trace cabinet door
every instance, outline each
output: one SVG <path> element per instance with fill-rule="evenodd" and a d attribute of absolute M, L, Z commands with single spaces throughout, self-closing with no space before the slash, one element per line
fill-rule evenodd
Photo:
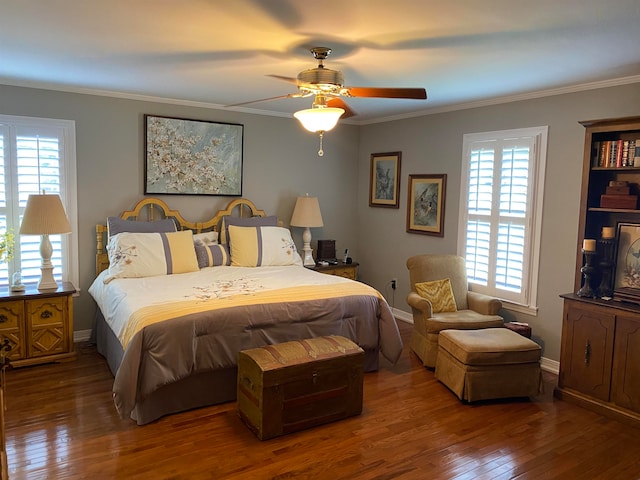
<path fill-rule="evenodd" d="M 24 319 L 24 302 L 20 300 L 0 302 L 0 342 L 4 342 L 5 338 L 9 340 L 9 344 L 11 348 L 8 354 L 8 358 L 15 360 L 24 358 L 26 353 L 25 344 Z"/>
<path fill-rule="evenodd" d="M 615 326 L 615 311 L 593 305 L 586 305 L 566 300 L 564 308 L 560 381 L 562 387 L 567 387 L 604 401 L 609 401 L 611 381 L 611 373 Z"/>
<path fill-rule="evenodd" d="M 67 318 L 67 297 L 57 297 L 53 298 L 34 299 L 26 301 L 27 336 L 28 340 L 28 357 L 39 357 L 68 351 L 66 330 Z"/>
<path fill-rule="evenodd" d="M 616 329 L 615 350 L 613 367 L 612 390 L 611 400 L 619 406 L 640 412 L 640 322 L 637 317 L 618 315 L 616 323 Z"/>

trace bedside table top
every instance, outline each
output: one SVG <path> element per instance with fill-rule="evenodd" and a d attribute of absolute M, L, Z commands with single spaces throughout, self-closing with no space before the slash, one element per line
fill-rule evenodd
<path fill-rule="evenodd" d="M 333 264 L 327 265 L 323 265 L 307 266 L 306 268 L 321 272 L 324 270 L 330 270 L 338 268 L 349 268 L 351 267 L 355 268 L 359 266 L 358 262 L 347 263 L 341 262 L 336 263 L 338 264 L 332 265 Z"/>
<path fill-rule="evenodd" d="M 62 296 L 72 294 L 77 291 L 71 282 L 58 282 L 58 288 L 55 290 L 45 290 L 41 291 L 37 289 L 37 284 L 25 284 L 25 291 L 12 292 L 8 286 L 0 289 L 0 299 L 24 299 L 32 297 L 49 297 Z"/>

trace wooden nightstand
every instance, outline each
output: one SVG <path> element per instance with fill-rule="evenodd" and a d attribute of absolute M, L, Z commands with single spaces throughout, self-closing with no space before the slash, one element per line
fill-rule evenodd
<path fill-rule="evenodd" d="M 311 269 L 322 273 L 339 276 L 353 280 L 357 280 L 357 271 L 359 264 L 354 262 L 355 263 L 347 264 L 340 261 L 337 265 L 333 265 L 323 266 L 318 265 L 311 267 L 306 267 Z"/>
<path fill-rule="evenodd" d="M 25 366 L 75 358 L 76 354 L 73 341 L 73 302 L 72 295 L 77 291 L 71 283 L 63 282 L 56 290 L 39 292 L 35 286 L 28 286 L 24 292 L 10 292 L 6 290 L 0 292 L 0 343 L 7 339 L 11 348 L 7 355 L 14 367 Z"/>

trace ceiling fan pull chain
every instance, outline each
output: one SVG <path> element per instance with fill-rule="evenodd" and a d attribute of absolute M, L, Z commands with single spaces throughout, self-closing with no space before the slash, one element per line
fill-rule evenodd
<path fill-rule="evenodd" d="M 323 147 L 323 133 L 325 132 L 320 131 L 319 134 L 320 141 L 320 145 L 318 153 L 318 154 L 321 158 L 324 154 Z"/>

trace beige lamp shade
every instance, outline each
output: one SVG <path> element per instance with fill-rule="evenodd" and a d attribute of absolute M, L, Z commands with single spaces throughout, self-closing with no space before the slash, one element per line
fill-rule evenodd
<path fill-rule="evenodd" d="M 294 209 L 290 224 L 291 226 L 304 227 L 323 227 L 323 222 L 319 205 L 318 198 L 316 197 L 310 197 L 308 196 L 298 197 Z"/>
<path fill-rule="evenodd" d="M 297 118 L 305 129 L 311 132 L 324 132 L 333 129 L 337 123 L 340 117 L 344 114 L 345 110 L 341 108 L 324 107 L 322 108 L 315 107 L 310 109 L 301 110 L 294 113 L 294 117 Z"/>
<path fill-rule="evenodd" d="M 40 194 L 29 196 L 25 210 L 19 233 L 26 235 L 59 234 L 71 233 L 71 227 L 67 217 L 59 195 L 55 194 Z"/>

